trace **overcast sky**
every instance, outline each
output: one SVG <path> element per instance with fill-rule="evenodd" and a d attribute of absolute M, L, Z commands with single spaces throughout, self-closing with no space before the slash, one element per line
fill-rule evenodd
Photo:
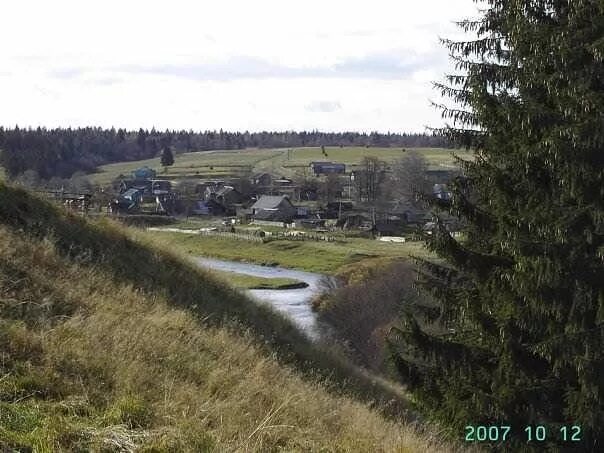
<path fill-rule="evenodd" d="M 425 127 L 443 124 L 438 113 L 428 102 L 440 100 L 430 84 L 452 70 L 446 51 L 438 44 L 438 37 L 460 36 L 452 22 L 478 13 L 473 0 L 308 0 L 116 1 L 21 0 L 3 2 L 0 35 L 0 124 L 7 126 L 99 126 L 103 127 L 248 130 L 403 131 L 423 131 Z"/>

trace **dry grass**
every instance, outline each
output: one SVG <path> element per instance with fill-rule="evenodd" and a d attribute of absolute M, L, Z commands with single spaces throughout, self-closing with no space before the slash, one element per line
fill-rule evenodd
<path fill-rule="evenodd" d="M 232 328 L 204 327 L 189 311 L 171 308 L 164 296 L 151 297 L 134 288 L 116 284 L 100 271 L 69 263 L 59 257 L 52 243 L 23 243 L 18 236 L 5 229 L 0 229 L 3 268 L 12 262 L 13 274 L 3 273 L 3 294 L 5 298 L 9 281 L 18 273 L 28 281 L 27 289 L 13 293 L 13 303 L 3 303 L 3 321 L 9 326 L 7 339 L 16 351 L 3 347 L 3 354 L 13 366 L 3 366 L 4 381 L 13 380 L 12 394 L 2 396 L 18 411 L 33 412 L 29 433 L 0 424 L 0 437 L 13 446 L 36 446 L 41 451 L 69 450 L 77 445 L 84 447 L 109 447 L 125 451 L 152 446 L 161 450 L 269 451 L 278 449 L 308 451 L 425 451 L 431 444 L 410 426 L 389 422 L 360 403 L 328 394 L 319 383 L 308 383 L 262 351 L 250 333 L 237 332 Z M 6 316 L 21 303 L 31 327 Z M 27 307 L 31 294 L 37 294 L 47 306 Z M 50 317 L 35 315 L 36 310 L 57 314 Z M 63 304 L 69 308 L 69 313 L 58 313 Z M 443 447 L 432 443 L 431 451 Z"/>

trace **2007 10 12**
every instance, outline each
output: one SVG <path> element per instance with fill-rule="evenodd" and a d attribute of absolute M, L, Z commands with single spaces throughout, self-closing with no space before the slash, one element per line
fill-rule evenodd
<path fill-rule="evenodd" d="M 469 425 L 465 427 L 466 432 L 465 441 L 470 442 L 498 442 L 506 440 L 511 430 L 511 426 L 504 425 L 498 426 L 475 426 Z M 548 434 L 546 427 L 542 425 L 526 426 L 524 432 L 526 441 L 531 442 L 536 441 L 538 442 L 545 441 Z M 577 442 L 581 440 L 581 426 L 574 425 L 569 427 L 563 426 L 559 428 L 560 439 L 565 442 Z"/>

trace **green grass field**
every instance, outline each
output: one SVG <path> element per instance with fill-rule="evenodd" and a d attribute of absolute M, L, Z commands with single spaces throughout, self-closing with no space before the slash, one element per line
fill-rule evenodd
<path fill-rule="evenodd" d="M 145 234 L 155 238 L 168 247 L 179 250 L 191 256 L 204 256 L 228 260 L 275 265 L 328 274 L 336 274 L 341 267 L 365 260 L 379 257 L 394 258 L 403 258 L 411 256 L 426 256 L 428 252 L 421 242 L 410 242 L 399 244 L 386 243 L 368 239 L 354 238 L 346 239 L 346 242 L 291 241 L 282 240 L 262 243 L 218 237 L 193 235 L 164 232 L 146 232 Z"/>
<path fill-rule="evenodd" d="M 311 161 L 322 161 L 329 160 L 354 165 L 360 163 L 365 156 L 376 157 L 390 163 L 404 157 L 403 148 L 326 147 L 327 158 L 322 153 L 319 147 L 314 148 L 272 149 L 255 149 L 216 151 L 195 152 L 176 155 L 174 165 L 164 174 L 158 158 L 129 162 L 124 162 L 105 165 L 100 167 L 98 172 L 90 176 L 93 182 L 106 185 L 121 174 L 127 176 L 134 170 L 142 166 L 148 166 L 158 171 L 158 174 L 171 179 L 177 179 L 189 176 L 202 178 L 215 177 L 244 176 L 252 172 L 266 171 L 287 176 L 303 175 L 309 172 L 308 166 Z M 472 158 L 469 151 L 434 148 L 407 148 L 408 151 L 414 149 L 426 157 L 431 168 L 455 168 L 454 154 L 465 159 Z"/>
<path fill-rule="evenodd" d="M 393 148 L 337 147 L 325 147 L 327 158 L 323 155 L 320 148 L 301 148 L 293 150 L 290 154 L 290 159 L 286 160 L 285 167 L 292 166 L 307 165 L 312 161 L 334 161 L 352 165 L 360 163 L 364 157 L 375 157 L 388 162 L 392 162 L 402 158 L 405 154 L 402 148 Z M 419 152 L 426 157 L 431 166 L 438 167 L 448 167 L 454 165 L 452 154 L 455 153 L 465 158 L 471 156 L 468 152 L 461 150 L 453 150 L 438 148 L 405 148 L 407 151 L 414 150 Z"/>
<path fill-rule="evenodd" d="M 290 289 L 304 283 L 296 279 L 284 278 L 267 278 L 229 272 L 212 270 L 212 273 L 217 275 L 220 279 L 225 280 L 228 284 L 240 289 L 273 289 L 277 290 L 282 289 Z"/>
<path fill-rule="evenodd" d="M 263 149 L 245 149 L 247 150 L 219 151 L 208 151 L 179 154 L 175 156 L 175 164 L 168 169 L 167 176 L 171 178 L 177 178 L 186 176 L 213 177 L 230 176 L 252 171 L 256 167 L 277 158 L 283 154 L 285 150 Z M 107 184 L 121 174 L 128 176 L 134 170 L 143 166 L 147 166 L 158 171 L 159 175 L 163 174 L 163 169 L 158 158 L 127 162 L 123 162 L 105 165 L 100 167 L 97 173 L 90 175 L 93 182 L 100 184 Z"/>

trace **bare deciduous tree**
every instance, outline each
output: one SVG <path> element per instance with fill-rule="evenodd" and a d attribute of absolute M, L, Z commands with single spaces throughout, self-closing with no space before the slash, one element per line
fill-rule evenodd
<path fill-rule="evenodd" d="M 417 203 L 417 193 L 427 193 L 430 189 L 430 182 L 427 175 L 428 165 L 427 161 L 423 155 L 417 151 L 409 151 L 399 160 L 394 163 L 392 167 L 392 174 L 389 185 L 391 194 L 396 201 L 405 201 L 413 203 Z"/>

